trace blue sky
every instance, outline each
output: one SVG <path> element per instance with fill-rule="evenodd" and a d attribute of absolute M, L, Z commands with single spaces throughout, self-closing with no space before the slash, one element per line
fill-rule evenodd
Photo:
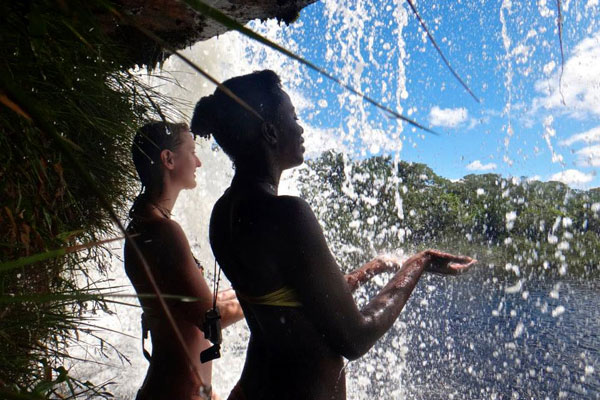
<path fill-rule="evenodd" d="M 313 62 L 383 104 L 439 132 L 437 137 L 390 118 L 371 105 L 298 63 L 233 31 L 195 45 L 184 52 L 220 81 L 266 67 L 278 72 L 296 107 L 305 131 L 307 154 L 310 158 L 332 148 L 359 157 L 388 154 L 398 159 L 428 164 L 439 175 L 455 180 L 471 173 L 499 173 L 506 177 L 527 177 L 542 180 L 560 180 L 575 188 L 600 187 L 600 4 L 600 0 L 562 0 L 564 64 L 561 91 L 558 90 L 561 61 L 556 18 L 556 0 L 518 1 L 509 0 L 419 1 L 414 3 L 451 64 L 481 100 L 478 104 L 450 73 L 423 32 L 405 0 L 321 0 L 303 9 L 299 19 L 290 26 L 278 25 L 274 20 L 250 22 L 250 27 Z M 212 92 L 215 87 L 172 56 L 165 64 L 163 72 L 176 78 L 181 86 L 164 85 L 162 90 L 187 102 L 187 115 L 199 97 Z"/>
<path fill-rule="evenodd" d="M 563 105 L 558 89 L 558 78 L 561 65 L 556 19 L 556 2 L 548 0 L 535 2 L 483 1 L 454 2 L 420 1 L 415 5 L 454 68 L 481 99 L 481 103 L 475 102 L 453 77 L 424 35 L 416 19 L 404 1 L 348 2 L 340 5 L 330 1 L 316 3 L 304 9 L 298 21 L 289 28 L 283 28 L 279 41 L 385 104 L 436 130 L 440 135 L 434 136 L 405 125 L 401 127 L 378 110 L 310 71 L 300 68 L 301 73 L 292 74 L 283 80 L 304 103 L 298 107 L 302 121 L 318 135 L 336 136 L 333 147 L 344 146 L 358 156 L 386 153 L 398 155 L 402 160 L 426 163 L 442 176 L 455 179 L 470 173 L 494 172 L 507 176 L 527 176 L 542 180 L 562 180 L 574 187 L 587 188 L 600 186 L 600 76 L 600 7 L 597 0 L 563 1 L 563 8 L 565 67 L 562 80 Z M 328 147 L 320 143 L 317 149 Z"/>

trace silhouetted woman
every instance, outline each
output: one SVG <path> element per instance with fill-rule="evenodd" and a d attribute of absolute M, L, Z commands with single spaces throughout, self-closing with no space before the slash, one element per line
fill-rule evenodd
<path fill-rule="evenodd" d="M 195 143 L 187 125 L 157 122 L 143 126 L 135 136 L 132 148 L 132 157 L 144 190 L 137 198 L 130 212 L 131 221 L 128 228 L 129 234 L 136 234 L 133 239 L 141 251 L 161 292 L 165 294 L 200 298 L 200 301 L 184 302 L 174 299 L 166 301 L 189 351 L 189 357 L 185 353 L 157 300 L 151 297 L 140 297 L 145 319 L 151 332 L 152 354 L 148 371 L 144 383 L 137 396 L 137 400 L 186 400 L 206 398 L 199 394 L 211 392 L 211 363 L 200 364 L 200 352 L 210 346 L 201 329 L 206 311 L 212 307 L 213 296 L 204 279 L 202 268 L 195 260 L 186 237 L 179 224 L 171 219 L 171 212 L 181 190 L 196 187 L 195 170 L 202 165 L 195 153 Z M 154 294 L 141 260 L 132 247 L 132 243 L 128 239 L 125 244 L 125 270 L 138 294 Z M 235 297 L 222 294 L 218 306 L 221 312 L 223 327 L 242 318 L 241 308 Z"/>
<path fill-rule="evenodd" d="M 434 270 L 439 273 L 454 274 L 472 264 L 475 260 L 434 251 L 420 253 L 408 259 L 387 285 L 363 309 L 358 309 L 351 294 L 357 283 L 383 270 L 398 266 L 379 259 L 373 260 L 354 273 L 344 277 L 327 245 L 320 226 L 308 204 L 301 198 L 277 195 L 281 171 L 303 164 L 303 132 L 289 97 L 281 88 L 279 78 L 274 72 L 266 70 L 228 80 L 223 84 L 260 114 L 260 118 L 243 108 L 218 88 L 213 95 L 203 98 L 197 103 L 192 121 L 192 131 L 203 136 L 213 134 L 218 143 L 234 162 L 235 174 L 230 187 L 215 205 L 210 222 L 210 241 L 215 256 L 236 292 L 251 332 L 245 365 L 240 379 L 229 399 L 346 399 L 343 357 L 352 360 L 364 355 L 396 320 L 423 271 Z"/>

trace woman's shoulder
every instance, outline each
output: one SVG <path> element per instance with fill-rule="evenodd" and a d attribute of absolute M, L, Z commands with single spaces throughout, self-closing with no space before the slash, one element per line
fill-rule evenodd
<path fill-rule="evenodd" d="M 299 205 L 308 206 L 308 202 L 304 199 L 300 197 L 291 195 L 279 195 L 275 198 L 283 202 L 290 203 L 298 204 Z"/>
<path fill-rule="evenodd" d="M 278 225 L 286 234 L 287 238 L 297 238 L 323 233 L 319 222 L 307 201 L 301 198 L 294 196 L 278 196 L 276 201 L 272 207 L 271 214 Z"/>
<path fill-rule="evenodd" d="M 153 229 L 156 236 L 160 238 L 160 242 L 164 245 L 171 248 L 179 247 L 183 244 L 187 245 L 188 242 L 185 233 L 179 223 L 171 219 L 165 219 L 167 218 L 158 220 L 153 223 Z"/>
<path fill-rule="evenodd" d="M 134 237 L 139 236 L 142 240 L 157 239 L 161 242 L 169 242 L 172 240 L 179 240 L 185 238 L 184 232 L 179 223 L 171 219 L 163 218 L 151 218 L 153 219 L 139 220 L 132 220 L 128 227 L 128 233 Z"/>
<path fill-rule="evenodd" d="M 158 219 L 146 223 L 142 231 L 136 233 L 125 241 L 125 254 L 137 257 L 132 246 L 134 243 L 144 256 L 157 261 L 161 266 L 168 265 L 173 265 L 178 266 L 183 263 L 187 263 L 192 257 L 190 246 L 187 238 L 182 228 L 176 221 L 168 219 Z M 196 267 L 195 262 L 192 266 Z"/>
<path fill-rule="evenodd" d="M 282 195 L 273 198 L 273 202 L 276 208 L 290 217 L 295 216 L 302 216 L 313 215 L 312 209 L 307 201 L 299 197 L 287 195 Z"/>

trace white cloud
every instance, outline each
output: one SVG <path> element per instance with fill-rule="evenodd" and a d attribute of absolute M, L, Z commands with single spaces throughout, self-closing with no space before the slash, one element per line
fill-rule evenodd
<path fill-rule="evenodd" d="M 560 65 L 554 70 L 549 78 L 536 81 L 535 89 L 542 95 L 534 100 L 533 111 L 543 108 L 548 110 L 560 109 L 575 117 L 583 117 L 587 114 L 600 115 L 600 69 L 598 65 L 600 58 L 600 31 L 593 35 L 583 40 L 576 45 L 569 58 L 565 62 L 561 86 L 559 90 L 559 79 L 561 71 Z"/>
<path fill-rule="evenodd" d="M 453 128 L 466 121 L 468 117 L 468 111 L 464 108 L 448 108 L 442 109 L 435 105 L 431 110 L 429 116 L 429 121 L 432 126 L 438 126 L 442 127 Z"/>
<path fill-rule="evenodd" d="M 587 183 L 591 182 L 596 175 L 592 173 L 588 174 L 574 169 L 569 169 L 554 174 L 550 177 L 549 181 L 557 181 L 562 182 L 570 186 L 581 188 L 585 187 Z"/>
<path fill-rule="evenodd" d="M 578 156 L 577 163 L 578 166 L 589 167 L 600 167 L 600 144 L 591 146 L 585 147 L 579 150 L 575 154 Z"/>
<path fill-rule="evenodd" d="M 580 133 L 574 135 L 564 140 L 559 143 L 560 145 L 569 146 L 575 143 L 579 142 L 583 142 L 587 144 L 594 142 L 600 142 L 600 125 L 587 131 Z"/>
<path fill-rule="evenodd" d="M 492 170 L 497 168 L 497 165 L 494 163 L 482 164 L 480 160 L 475 160 L 466 166 L 467 169 L 471 171 L 485 171 Z"/>
<path fill-rule="evenodd" d="M 600 126 L 584 132 L 576 134 L 558 143 L 564 146 L 570 146 L 576 143 L 582 142 L 588 145 L 578 150 L 574 153 L 577 156 L 576 165 L 582 167 L 600 167 Z"/>

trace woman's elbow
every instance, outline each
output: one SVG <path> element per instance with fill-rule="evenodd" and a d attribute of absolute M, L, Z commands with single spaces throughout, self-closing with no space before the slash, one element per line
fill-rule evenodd
<path fill-rule="evenodd" d="M 365 346 L 358 344 L 352 343 L 354 344 L 349 344 L 339 349 L 340 355 L 349 360 L 353 361 L 361 357 L 367 353 L 370 348 L 369 346 Z"/>
<path fill-rule="evenodd" d="M 370 343 L 366 343 L 363 337 L 359 335 L 360 336 L 349 337 L 351 336 L 342 335 L 344 336 L 338 338 L 338 340 L 333 340 L 334 344 L 332 346 L 335 351 L 348 360 L 353 361 L 361 357 L 366 354 L 371 347 Z"/>

